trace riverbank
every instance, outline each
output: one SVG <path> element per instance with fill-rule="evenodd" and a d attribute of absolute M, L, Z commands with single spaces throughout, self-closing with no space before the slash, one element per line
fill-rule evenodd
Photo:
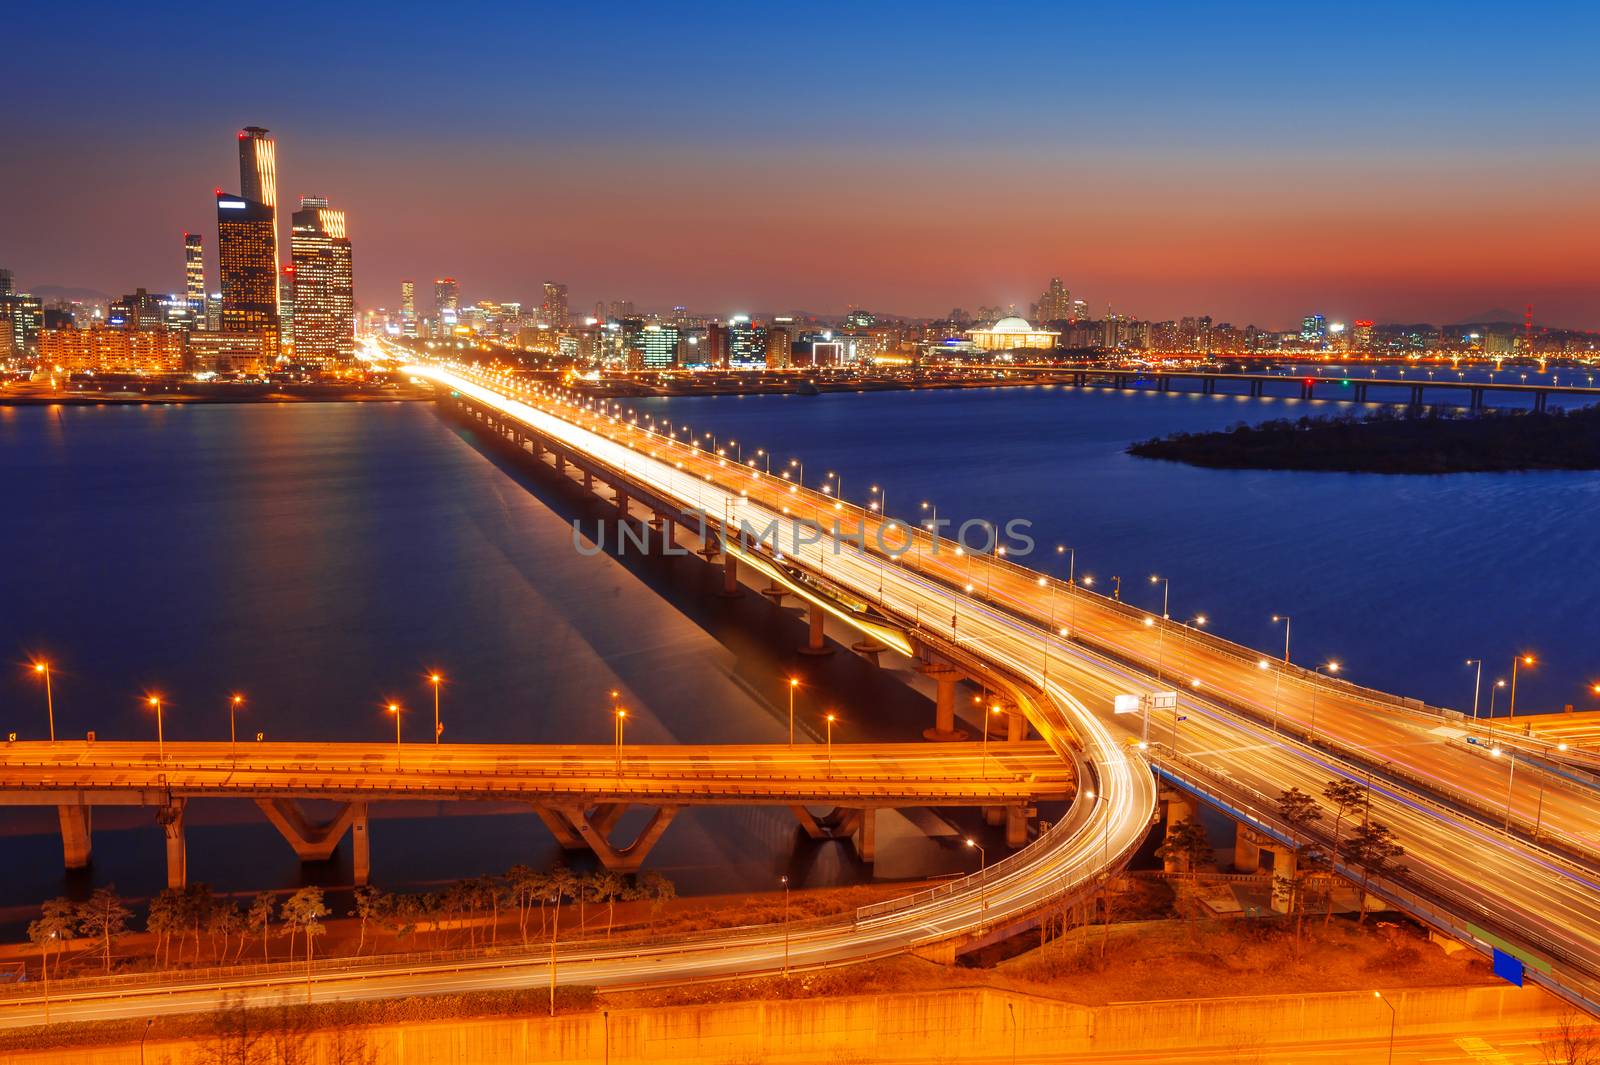
<path fill-rule="evenodd" d="M 1126 449 L 1129 454 L 1211 468 L 1419 474 L 1600 469 L 1600 406 L 1569 411 L 1529 412 L 1487 411 L 1453 415 L 1434 408 L 1425 410 L 1385 408 L 1367 415 L 1276 420 L 1217 431 L 1174 434 L 1133 444 Z"/>
<path fill-rule="evenodd" d="M 313 386 L 278 386 L 254 388 L 230 386 L 226 389 L 202 391 L 170 391 L 154 390 L 147 392 L 59 390 L 0 390 L 0 406 L 86 406 L 172 404 L 188 405 L 328 402 L 420 402 L 434 400 L 433 390 L 407 387 L 370 390 Z"/>

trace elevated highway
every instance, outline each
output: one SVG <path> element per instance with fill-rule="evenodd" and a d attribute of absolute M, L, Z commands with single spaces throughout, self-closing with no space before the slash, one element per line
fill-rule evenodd
<path fill-rule="evenodd" d="M 313 743 L 155 743 L 10 742 L 0 758 L 0 805 L 55 805 L 60 812 L 68 867 L 88 864 L 92 809 L 98 805 L 154 806 L 167 837 L 168 885 L 181 886 L 186 878 L 185 805 L 194 798 L 234 798 L 254 801 L 304 860 L 326 860 L 348 832 L 352 840 L 356 881 L 364 884 L 369 869 L 368 806 L 375 802 L 407 800 L 525 802 L 567 849 L 588 849 L 613 871 L 634 871 L 682 807 L 701 805 L 787 805 L 812 837 L 852 838 L 863 860 L 873 858 L 876 812 L 882 808 L 1022 805 L 1070 798 L 1075 786 L 1072 768 L 1044 744 L 853 744 L 654 746 Z M 626 811 L 647 808 L 650 818 L 631 842 L 612 842 L 613 830 Z M 339 805 L 334 817 L 314 824 L 299 803 L 322 799 Z M 814 806 L 833 807 L 830 814 L 813 815 Z"/>
<path fill-rule="evenodd" d="M 1480 951 L 1502 943 L 1525 958 L 1530 976 L 1594 1010 L 1600 994 L 1600 895 L 1591 871 L 1600 848 L 1600 806 L 1594 791 L 1528 764 L 1515 773 L 1486 730 L 1453 713 L 1339 682 L 1068 585 L 993 555 L 978 554 L 713 452 L 644 429 L 616 405 L 588 404 L 560 391 L 448 368 L 415 366 L 409 372 L 435 380 L 493 431 L 528 451 L 555 454 L 616 487 L 621 516 L 629 500 L 649 497 L 658 516 L 698 514 L 716 530 L 779 526 L 781 548 L 735 546 L 726 558 L 776 568 L 835 602 L 835 614 L 898 627 L 915 653 L 963 668 L 993 670 L 1039 696 L 1027 709 L 1031 726 L 1060 751 L 1082 738 L 1109 801 L 1148 769 L 1139 745 L 1175 728 L 1176 749 L 1186 758 L 1206 752 L 1216 769 L 1271 799 L 1291 785 L 1318 796 L 1327 780 L 1344 777 L 1368 783 L 1409 856 L 1393 882 L 1420 918 L 1443 914 Z M 1171 722 L 1112 713 L 1112 696 L 1170 688 L 1181 692 Z M 837 520 L 864 533 L 808 543 L 798 526 L 826 526 Z M 1198 796 L 1206 789 L 1173 759 L 1162 776 Z M 1123 807 L 1121 830 L 1136 818 Z"/>

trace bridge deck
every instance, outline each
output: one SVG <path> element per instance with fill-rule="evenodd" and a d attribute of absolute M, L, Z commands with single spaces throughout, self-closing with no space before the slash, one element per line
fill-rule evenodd
<path fill-rule="evenodd" d="M 357 799 L 405 798 L 503 800 L 564 798 L 684 804 L 832 802 L 862 806 L 991 804 L 1066 797 L 1072 790 L 1072 770 L 1043 742 L 859 744 L 804 745 L 621 746 L 601 745 L 460 745 L 345 743 L 240 743 L 236 757 L 227 742 L 166 743 L 164 759 L 153 742 L 12 742 L 0 754 L 0 805 L 160 804 L 170 797 L 222 796 Z"/>

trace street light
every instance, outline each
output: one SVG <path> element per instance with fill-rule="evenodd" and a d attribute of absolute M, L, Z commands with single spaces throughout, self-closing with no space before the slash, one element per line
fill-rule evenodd
<path fill-rule="evenodd" d="M 435 745 L 439 744 L 442 733 L 442 725 L 440 715 L 440 689 L 443 679 L 441 674 L 436 671 L 430 674 L 428 679 L 433 688 L 435 727 Z"/>
<path fill-rule="evenodd" d="M 790 883 L 788 875 L 782 875 L 780 879 L 784 889 L 784 957 L 783 974 L 787 977 L 789 968 L 789 942 Z"/>
<path fill-rule="evenodd" d="M 1388 1064 L 1392 1065 L 1395 1033 L 1395 1027 L 1397 1020 L 1397 1012 L 1394 1006 L 1378 991 L 1373 991 L 1374 997 L 1385 1004 L 1391 1010 L 1391 1025 L 1388 1048 Z"/>
<path fill-rule="evenodd" d="M 1284 626 L 1284 649 L 1283 662 L 1287 665 L 1290 660 L 1290 641 L 1292 616 L 1275 614 L 1270 619 L 1275 623 L 1281 622 Z"/>
<path fill-rule="evenodd" d="M 1274 732 L 1278 732 L 1281 703 L 1280 698 L 1280 692 L 1283 669 L 1281 668 L 1274 672 L 1273 701 L 1273 726 Z M 1267 659 L 1262 659 L 1257 662 L 1258 669 L 1265 671 L 1271 668 L 1271 664 Z"/>
<path fill-rule="evenodd" d="M 980 855 L 980 872 L 986 871 L 986 853 L 985 848 L 981 845 L 972 837 L 965 838 L 965 845 L 970 849 L 976 849 Z"/>
<path fill-rule="evenodd" d="M 989 707 L 988 714 L 984 715 L 982 726 L 981 748 L 980 759 L 981 773 L 982 777 L 987 777 L 987 742 L 989 730 L 989 715 L 1001 715 L 1002 709 L 997 703 Z"/>
<path fill-rule="evenodd" d="M 789 711 L 789 746 L 794 747 L 794 704 L 796 691 L 800 683 L 799 678 L 792 677 L 788 678 Z"/>
<path fill-rule="evenodd" d="M 831 779 L 832 764 L 831 747 L 831 733 L 832 727 L 837 719 L 835 713 L 828 713 L 825 718 L 826 726 L 827 762 L 826 776 Z"/>
<path fill-rule="evenodd" d="M 1491 688 L 1491 697 L 1489 707 L 1489 714 L 1490 720 L 1494 717 L 1496 698 L 1499 689 L 1503 689 L 1508 685 L 1504 678 L 1497 678 Z"/>
<path fill-rule="evenodd" d="M 616 773 L 619 778 L 622 773 L 622 747 L 625 723 L 627 716 L 626 708 L 618 707 L 614 711 L 614 734 L 616 758 Z"/>
<path fill-rule="evenodd" d="M 33 663 L 33 669 L 35 673 L 43 677 L 46 691 L 50 741 L 53 746 L 55 742 L 55 733 L 53 715 L 53 699 L 50 664 L 44 660 L 38 660 Z"/>
<path fill-rule="evenodd" d="M 1533 666 L 1535 662 L 1534 656 L 1530 654 L 1524 654 L 1514 657 L 1511 683 L 1510 700 L 1508 716 L 1514 718 L 1515 714 L 1516 700 L 1517 678 L 1519 666 Z"/>
<path fill-rule="evenodd" d="M 231 696 L 229 704 L 230 728 L 230 743 L 232 760 L 236 763 L 237 757 L 236 712 L 245 700 L 241 694 L 236 693 Z"/>
<path fill-rule="evenodd" d="M 1331 677 L 1340 671 L 1341 665 L 1336 661 L 1331 661 L 1325 664 L 1315 667 L 1312 688 L 1310 730 L 1310 741 L 1314 746 L 1316 739 L 1316 699 L 1318 688 L 1316 681 L 1316 675 L 1323 674 L 1325 670 L 1327 675 Z"/>
<path fill-rule="evenodd" d="M 1473 717 L 1475 721 L 1478 717 L 1483 663 L 1483 659 L 1467 659 L 1465 663 L 1468 666 L 1476 666 L 1476 674 L 1473 703 Z"/>
<path fill-rule="evenodd" d="M 397 769 L 401 764 L 402 753 L 401 740 L 401 707 L 396 703 L 392 701 L 386 705 L 386 710 L 394 716 L 396 733 Z"/>
<path fill-rule="evenodd" d="M 1161 584 L 1163 588 L 1163 602 L 1162 616 L 1165 620 L 1170 616 L 1168 607 L 1169 603 L 1170 583 L 1170 578 L 1162 577 L 1153 573 L 1149 579 L 1151 584 Z"/>
<path fill-rule="evenodd" d="M 161 764 L 165 765 L 164 749 L 163 716 L 162 710 L 163 698 L 158 694 L 149 694 L 146 701 L 155 710 L 157 722 L 158 740 L 158 757 Z"/>

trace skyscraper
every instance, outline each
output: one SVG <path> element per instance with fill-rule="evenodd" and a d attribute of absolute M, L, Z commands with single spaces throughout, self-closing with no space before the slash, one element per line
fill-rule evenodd
<path fill-rule="evenodd" d="M 1036 320 L 1042 323 L 1048 323 L 1072 320 L 1073 315 L 1073 306 L 1070 292 L 1064 286 L 1060 278 L 1052 278 L 1039 300 Z"/>
<path fill-rule="evenodd" d="M 280 259 L 277 220 L 277 184 L 275 142 L 264 127 L 249 126 L 238 132 L 241 198 L 261 204 L 270 210 L 272 227 L 272 253 L 275 272 Z M 281 321 L 281 311 L 275 304 L 275 309 Z"/>
<path fill-rule="evenodd" d="M 408 337 L 416 337 L 418 333 L 415 303 L 415 286 L 413 280 L 403 280 L 401 284 L 401 334 Z"/>
<path fill-rule="evenodd" d="M 276 345 L 280 330 L 278 295 L 278 272 L 273 208 L 263 203 L 227 194 L 216 192 L 218 223 L 219 272 L 222 292 L 221 329 L 228 332 L 272 334 L 269 347 Z"/>
<path fill-rule="evenodd" d="M 565 329 L 569 325 L 568 290 L 565 284 L 547 281 L 543 283 L 544 299 L 541 311 L 542 321 L 554 329 Z"/>
<path fill-rule="evenodd" d="M 206 293 L 202 235 L 185 232 L 184 237 L 185 261 L 185 297 L 197 315 L 203 314 Z"/>
<path fill-rule="evenodd" d="M 291 248 L 294 270 L 294 326 L 297 361 L 348 361 L 354 358 L 353 260 L 344 211 L 330 207 L 326 198 L 302 197 L 299 209 L 292 216 Z"/>
<path fill-rule="evenodd" d="M 457 324 L 459 315 L 459 290 L 457 282 L 454 278 L 446 277 L 434 281 L 435 307 L 437 326 L 440 335 L 452 335 Z"/>

